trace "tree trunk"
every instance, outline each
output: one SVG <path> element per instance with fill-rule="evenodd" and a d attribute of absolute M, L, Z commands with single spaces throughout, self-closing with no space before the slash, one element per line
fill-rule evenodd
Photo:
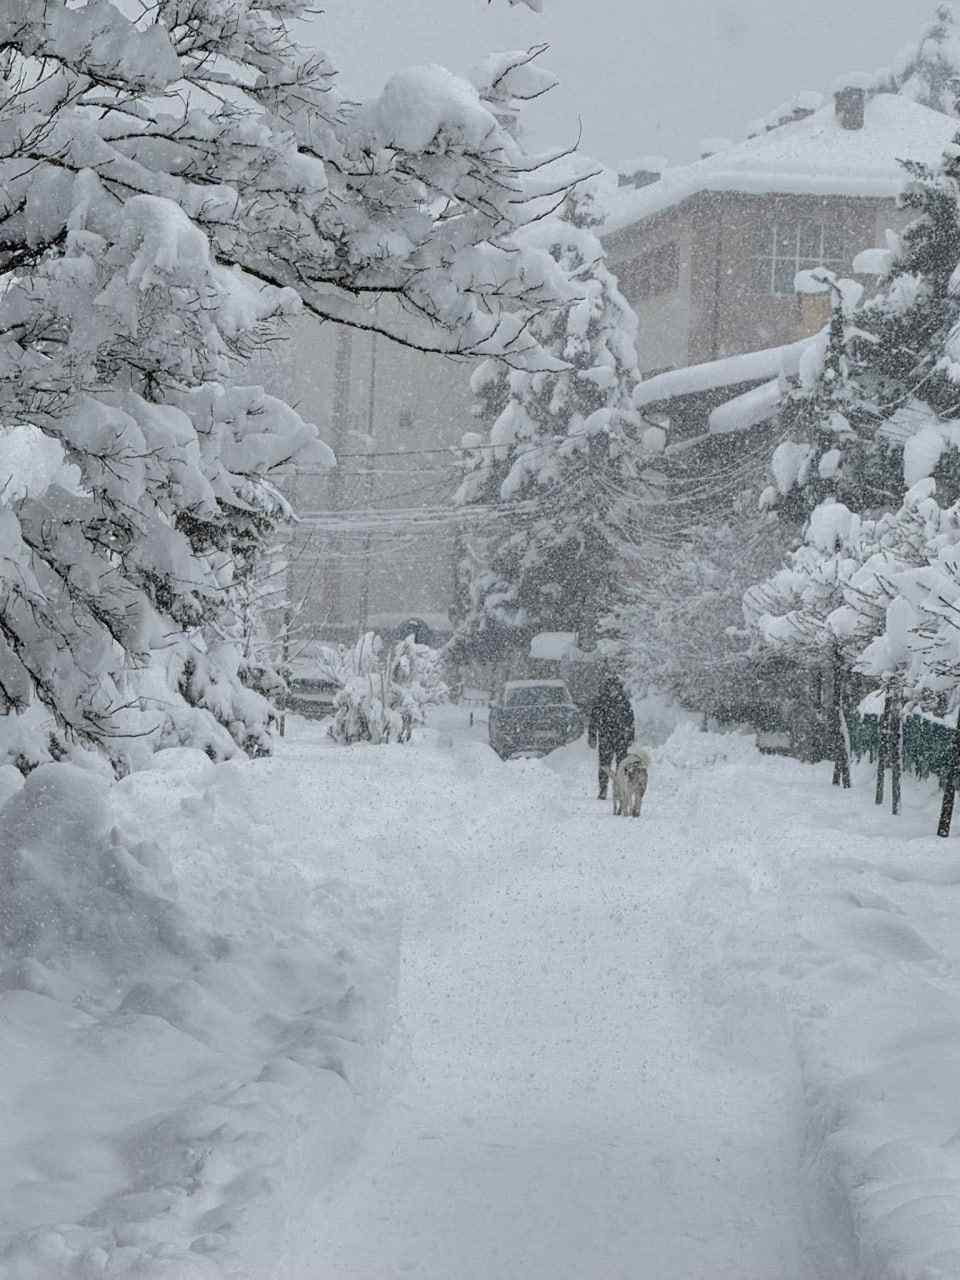
<path fill-rule="evenodd" d="M 954 734 L 950 764 L 945 784 L 940 817 L 937 833 L 939 837 L 949 837 L 952 820 L 956 787 L 960 770 L 960 713 L 958 713 L 957 725 Z"/>
<path fill-rule="evenodd" d="M 281 695 L 281 700 L 279 720 L 279 734 L 281 738 L 285 737 L 287 700 L 289 687 L 290 631 L 292 620 L 292 611 L 288 606 L 284 611 L 281 644 L 281 675 L 284 685 L 284 689 Z"/>
<path fill-rule="evenodd" d="M 895 681 L 888 694 L 887 700 L 888 706 L 887 723 L 888 749 L 891 771 L 891 810 L 894 815 L 899 815 L 901 808 L 902 742 L 902 691 L 899 681 Z"/>
<path fill-rule="evenodd" d="M 850 779 L 849 753 L 843 707 L 843 664 L 839 649 L 835 649 L 833 656 L 831 702 L 832 702 L 831 731 L 834 762 L 833 785 L 840 785 L 845 789 L 850 789 Z"/>
<path fill-rule="evenodd" d="M 890 709 L 890 694 L 888 689 L 884 699 L 884 706 L 878 721 L 877 758 L 877 776 L 875 796 L 875 803 L 881 806 L 884 800 L 885 771 L 887 766 L 887 740 L 888 720 Z"/>

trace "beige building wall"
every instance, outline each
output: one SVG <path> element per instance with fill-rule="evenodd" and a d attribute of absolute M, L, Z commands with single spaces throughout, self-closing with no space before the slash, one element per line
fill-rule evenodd
<path fill-rule="evenodd" d="M 306 601 L 301 623 L 308 632 L 345 638 L 365 628 L 386 629 L 416 615 L 439 629 L 447 625 L 453 585 L 455 542 L 452 528 L 425 530 L 418 512 L 448 505 L 459 475 L 452 450 L 472 424 L 468 363 L 413 351 L 383 337 L 301 318 L 291 325 L 288 337 L 261 354 L 244 376 L 258 380 L 320 427 L 321 436 L 336 451 L 340 465 L 330 472 L 300 472 L 283 480 L 284 492 L 305 521 L 291 543 L 291 596 Z M 355 528 L 355 512 L 407 512 L 391 529 L 347 534 L 309 528 L 309 513 L 338 513 Z"/>
<path fill-rule="evenodd" d="M 695 226 L 689 214 L 681 212 L 675 220 L 659 219 L 652 223 L 629 228 L 609 238 L 606 245 L 608 265 L 617 277 L 622 291 L 635 310 L 639 324 L 638 356 L 641 372 L 646 375 L 659 370 L 681 366 L 686 363 L 690 340 L 691 299 Z M 638 267 L 644 256 L 676 243 L 678 260 L 676 287 L 667 292 L 645 297 L 639 288 Z"/>
<path fill-rule="evenodd" d="M 608 237 L 609 262 L 640 319 L 638 352 L 642 374 L 697 364 L 735 354 L 785 344 L 816 331 L 826 316 L 824 305 L 791 293 L 774 293 L 771 286 L 772 240 L 775 226 L 789 226 L 801 220 L 829 228 L 846 246 L 838 269 L 849 271 L 858 250 L 882 243 L 886 226 L 903 227 L 904 217 L 891 200 L 785 195 L 754 196 L 736 193 L 702 193 L 681 205 Z M 672 242 L 678 247 L 679 269 L 674 288 L 655 296 L 641 297 L 637 285 L 646 256 Z"/>

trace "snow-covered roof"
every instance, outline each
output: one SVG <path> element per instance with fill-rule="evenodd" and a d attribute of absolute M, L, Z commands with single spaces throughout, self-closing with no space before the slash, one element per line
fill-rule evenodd
<path fill-rule="evenodd" d="M 935 165 L 958 129 L 956 120 L 896 94 L 881 93 L 867 98 L 863 128 L 845 130 L 836 120 L 833 102 L 794 123 L 787 123 L 689 165 L 668 169 L 659 180 L 639 189 L 625 187 L 609 197 L 605 235 L 665 211 L 702 191 L 725 192 L 835 195 L 893 198 L 903 186 L 904 172 L 897 160 L 910 159 Z"/>
<path fill-rule="evenodd" d="M 705 392 L 739 384 L 795 375 L 799 370 L 802 356 L 814 339 L 806 338 L 790 344 L 736 355 L 698 365 L 673 370 L 653 376 L 639 385 L 634 394 L 634 404 L 639 407 L 680 396 Z"/>

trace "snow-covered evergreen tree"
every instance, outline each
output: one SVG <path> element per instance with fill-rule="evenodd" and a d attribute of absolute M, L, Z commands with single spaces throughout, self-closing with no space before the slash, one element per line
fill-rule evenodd
<path fill-rule="evenodd" d="M 33 427 L 77 470 L 78 482 L 67 490 L 57 478 L 0 507 L 4 569 L 0 586 L 0 710 L 14 713 L 38 697 L 59 725 L 53 739 L 22 756 L 28 764 L 80 741 L 103 748 L 122 769 L 142 750 L 189 741 L 216 756 L 268 747 L 269 705 L 243 683 L 242 602 L 244 573 L 279 514 L 268 474 L 296 458 L 332 463 L 308 423 L 260 389 L 233 385 L 243 357 L 303 305 L 323 319 L 381 331 L 429 349 L 503 355 L 520 365 L 551 363 L 528 332 L 531 308 L 568 300 L 579 292 L 544 248 L 518 245 L 513 233 L 543 212 L 542 196 L 557 186 L 498 123 L 472 86 L 433 66 L 398 74 L 370 104 L 342 100 L 326 57 L 297 49 L 288 25 L 308 10 L 301 0 L 235 4 L 232 0 L 162 0 L 133 20 L 108 0 L 79 7 L 61 0 L 19 0 L 0 14 L 0 431 Z"/>
<path fill-rule="evenodd" d="M 885 695 L 886 717 L 898 742 L 901 710 L 916 707 L 941 711 L 955 704 L 960 686 L 960 629 L 956 621 L 956 602 L 960 597 L 960 508 L 957 503 L 945 509 L 937 502 L 935 481 L 927 478 L 910 487 L 899 510 L 870 519 L 829 498 L 812 511 L 802 544 L 772 576 L 745 592 L 744 610 L 748 625 L 758 638 L 760 652 L 773 651 L 786 656 L 799 668 L 828 670 L 840 701 L 849 677 L 861 677 Z"/>
<path fill-rule="evenodd" d="M 833 322 L 812 347 L 800 370 L 800 387 L 788 396 L 780 417 L 784 440 L 773 459 L 774 485 L 765 500 L 802 519 L 826 497 L 835 497 L 857 512 L 898 508 L 904 489 L 926 475 L 934 475 L 941 495 L 950 502 L 960 491 L 960 462 L 954 427 L 960 378 L 960 293 L 956 284 L 960 253 L 960 144 L 950 144 L 938 169 L 906 161 L 908 178 L 900 204 L 917 215 L 899 237 L 889 233 L 887 249 L 865 251 L 855 263 L 857 270 L 882 274 L 876 294 L 863 300 L 860 285 L 835 279 L 827 272 L 808 272 L 804 287 L 815 287 L 814 277 L 834 295 Z"/>
<path fill-rule="evenodd" d="M 785 550 L 775 521 L 749 510 L 748 501 L 756 502 L 755 492 L 738 501 L 725 520 L 688 529 L 676 546 L 662 551 L 647 568 L 646 581 L 631 585 L 611 622 L 634 688 L 658 690 L 686 709 L 711 716 L 729 714 L 762 718 L 764 706 L 780 695 L 771 688 L 763 663 L 757 662 L 743 618 L 742 597 L 746 588 L 774 570 Z"/>
<path fill-rule="evenodd" d="M 931 109 L 957 116 L 960 97 L 960 27 L 955 6 L 951 3 L 938 3 L 932 18 L 925 26 L 918 40 L 906 46 L 899 54 L 891 70 L 880 75 L 878 85 L 881 91 L 900 93 Z"/>
<path fill-rule="evenodd" d="M 622 549 L 632 500 L 648 457 L 663 447 L 662 431 L 645 427 L 630 400 L 637 377 L 635 347 L 636 319 L 606 265 L 594 229 L 598 223 L 592 191 L 580 189 L 566 198 L 562 212 L 523 234 L 548 250 L 564 272 L 577 280 L 584 296 L 571 307 L 540 313 L 531 326 L 538 343 L 564 363 L 562 368 L 535 371 L 511 370 L 489 360 L 476 371 L 472 383 L 481 419 L 491 424 L 488 432 L 464 437 L 465 475 L 456 495 L 457 504 L 485 503 L 500 510 L 481 534 L 469 536 L 473 555 L 462 567 L 461 596 L 465 606 L 459 619 L 456 646 L 466 652 L 493 654 L 518 645 L 537 630 L 575 631 L 588 646 L 618 599 L 624 573 Z"/>

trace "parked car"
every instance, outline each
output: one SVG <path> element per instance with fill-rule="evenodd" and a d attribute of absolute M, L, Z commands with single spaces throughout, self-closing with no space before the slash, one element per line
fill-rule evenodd
<path fill-rule="evenodd" d="M 490 746 L 504 759 L 521 754 L 544 755 L 579 738 L 584 730 L 583 717 L 574 703 L 564 681 L 556 679 L 508 681 L 501 693 L 490 705 L 488 727 Z"/>

